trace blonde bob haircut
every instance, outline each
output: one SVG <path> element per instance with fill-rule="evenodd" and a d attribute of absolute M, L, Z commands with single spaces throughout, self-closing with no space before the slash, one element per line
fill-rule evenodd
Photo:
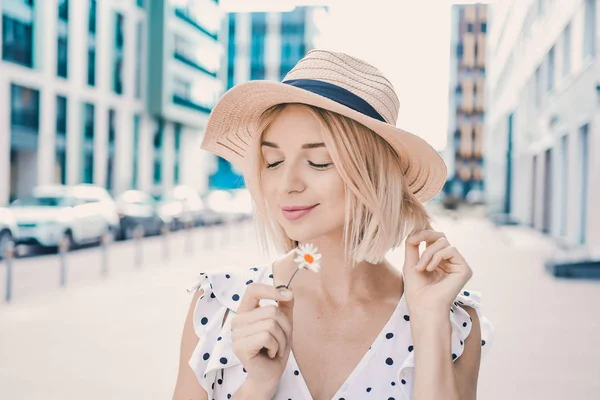
<path fill-rule="evenodd" d="M 409 191 L 402 172 L 398 155 L 386 141 L 367 127 L 345 116 L 313 106 L 294 104 L 306 108 L 320 124 L 324 142 L 333 162 L 345 185 L 345 218 L 343 236 L 346 262 L 353 266 L 362 261 L 377 263 L 383 261 L 387 252 L 399 246 L 410 232 L 430 226 L 430 216 L 421 202 Z M 261 177 L 266 163 L 259 148 L 265 133 L 272 122 L 289 104 L 280 104 L 267 109 L 257 121 L 254 139 L 249 150 L 254 151 L 257 156 L 244 177 L 253 199 L 258 243 L 264 253 L 273 245 L 278 252 L 288 253 L 299 244 L 288 236 L 283 228 L 269 212 L 269 207 L 263 195 Z"/>

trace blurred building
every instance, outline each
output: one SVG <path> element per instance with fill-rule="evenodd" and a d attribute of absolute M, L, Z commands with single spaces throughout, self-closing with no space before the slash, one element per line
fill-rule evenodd
<path fill-rule="evenodd" d="M 323 6 L 299 6 L 290 11 L 282 12 L 249 12 L 229 13 L 227 20 L 227 56 L 226 87 L 230 88 L 236 84 L 252 80 L 264 80 L 281 81 L 284 77 L 303 56 L 310 50 L 317 47 L 327 15 L 327 8 Z M 243 178 L 239 175 L 239 171 L 235 171 L 229 163 L 217 156 L 217 169 L 210 178 L 211 187 L 220 188 L 235 188 L 244 186 Z"/>
<path fill-rule="evenodd" d="M 82 182 L 99 184 L 117 193 L 130 188 L 161 192 L 178 183 L 190 184 L 200 190 L 207 185 L 206 163 L 211 160 L 201 158 L 198 147 L 209 111 L 224 89 L 221 77 L 222 47 L 219 36 L 222 18 L 217 0 L 3 0 L 0 4 L 2 16 L 2 43 L 0 61 L 0 205 L 12 198 L 25 195 L 36 184 L 62 183 L 73 184 Z"/>
<path fill-rule="evenodd" d="M 497 2 L 490 6 L 491 18 L 494 22 L 489 34 L 488 87 L 489 103 L 486 121 L 487 198 L 491 211 L 502 213 L 572 245 L 580 244 L 600 248 L 600 208 L 592 206 L 600 201 L 600 187 L 592 183 L 600 181 L 600 111 L 600 88 L 598 42 L 598 5 L 596 0 L 571 1 L 565 0 L 526 0 L 528 1 Z"/>
<path fill-rule="evenodd" d="M 484 96 L 486 65 L 487 5 L 479 4 L 453 5 L 451 12 L 451 57 L 449 108 L 448 140 L 444 156 L 448 169 L 448 178 L 445 189 L 446 193 L 461 198 L 466 198 L 468 193 L 483 194 L 484 184 L 484 176 L 483 172 L 484 158 L 483 146 L 484 140 L 484 123 L 485 105 Z"/>

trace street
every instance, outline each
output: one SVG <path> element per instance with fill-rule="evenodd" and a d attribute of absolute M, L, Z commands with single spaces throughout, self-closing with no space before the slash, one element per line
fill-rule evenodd
<path fill-rule="evenodd" d="M 0 303 L 0 398 L 9 400 L 52 399 L 171 399 L 178 366 L 180 334 L 191 297 L 186 290 L 200 270 L 234 265 L 245 266 L 265 262 L 266 258 L 258 254 L 251 224 L 220 231 L 193 231 L 188 243 L 184 232 L 169 237 L 169 258 L 163 260 L 162 237 L 143 241 L 143 264 L 135 267 L 135 251 L 133 242 L 113 244 L 109 253 L 109 275 L 101 278 L 100 248 L 86 249 L 69 255 L 69 279 L 66 288 L 59 288 L 59 264 L 57 255 L 15 260 L 14 298 L 10 304 Z M 558 280 L 545 272 L 543 261 L 556 251 L 552 242 L 538 233 L 521 227 L 497 227 L 473 214 L 456 219 L 437 213 L 433 227 L 444 232 L 470 263 L 475 275 L 465 288 L 482 292 L 484 312 L 496 328 L 495 341 L 481 367 L 478 398 L 486 400 L 526 399 L 569 400 L 599 399 L 600 394 L 600 344 L 600 325 L 597 308 L 600 303 L 600 281 Z M 401 268 L 404 248 L 390 253 L 389 259 Z M 5 264 L 0 264 L 0 293 L 4 294 Z"/>

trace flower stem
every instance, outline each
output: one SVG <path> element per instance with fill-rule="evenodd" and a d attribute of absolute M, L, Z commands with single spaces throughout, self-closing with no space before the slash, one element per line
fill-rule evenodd
<path fill-rule="evenodd" d="M 289 285 L 290 286 L 293 279 L 300 269 L 301 268 L 297 268 L 296 270 L 290 279 L 287 285 L 279 285 L 276 287 L 277 289 L 284 288 L 289 289 Z"/>

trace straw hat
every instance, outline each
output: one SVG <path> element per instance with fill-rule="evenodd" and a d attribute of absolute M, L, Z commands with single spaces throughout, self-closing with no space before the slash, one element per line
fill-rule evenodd
<path fill-rule="evenodd" d="M 223 95 L 213 109 L 208 120 L 201 147 L 224 158 L 244 172 L 248 166 L 248 160 L 255 155 L 247 153 L 258 118 L 266 110 L 274 105 L 286 103 L 300 103 L 319 107 L 348 117 L 368 127 L 387 141 L 398 153 L 409 188 L 420 201 L 424 202 L 434 197 L 444 185 L 447 171 L 443 159 L 425 140 L 396 126 L 399 109 L 398 98 L 391 84 L 378 69 L 363 61 L 345 54 L 322 50 L 312 50 L 286 75 L 282 82 L 262 81 L 250 81 L 235 86 Z"/>

